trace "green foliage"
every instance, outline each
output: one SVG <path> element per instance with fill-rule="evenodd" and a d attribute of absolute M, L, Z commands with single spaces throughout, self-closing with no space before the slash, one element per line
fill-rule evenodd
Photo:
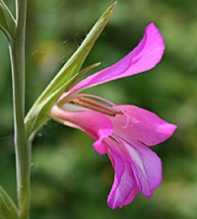
<path fill-rule="evenodd" d="M 8 39 L 10 42 L 14 37 L 16 25 L 15 23 L 15 19 L 12 15 L 10 11 L 6 5 L 3 0 L 0 0 L 0 28 Z"/>
<path fill-rule="evenodd" d="M 95 43 L 98 38 L 103 31 L 109 20 L 112 14 L 112 11 L 114 7 L 115 3 L 113 3 L 104 13 L 93 27 L 81 45 L 71 57 L 65 64 L 57 74 L 47 87 L 38 98 L 28 114 L 25 121 L 26 125 L 27 137 L 31 137 L 48 121 L 49 117 L 49 112 L 51 108 L 63 92 L 68 89 L 68 88 L 76 79 L 80 73 L 81 66 L 82 66 L 88 55 Z"/>
<path fill-rule="evenodd" d="M 17 219 L 18 217 L 17 213 L 17 209 L 14 203 L 7 193 L 6 192 L 1 186 L 0 188 L 0 219 Z"/>

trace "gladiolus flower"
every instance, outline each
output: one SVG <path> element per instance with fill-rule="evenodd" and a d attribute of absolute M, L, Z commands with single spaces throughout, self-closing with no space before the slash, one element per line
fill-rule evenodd
<path fill-rule="evenodd" d="M 111 162 L 114 169 L 114 181 L 108 199 L 108 203 L 109 207 L 114 208 L 122 207 L 131 203 L 138 193 L 143 193 L 146 197 L 150 197 L 155 189 L 160 185 L 162 178 L 162 168 L 160 159 L 150 148 L 150 147 L 165 141 L 174 133 L 176 126 L 165 121 L 153 113 L 133 105 L 117 105 L 100 97 L 82 93 L 80 93 L 82 90 L 120 78 L 135 75 L 149 70 L 159 63 L 163 55 L 165 47 L 162 36 L 158 29 L 154 23 L 150 23 L 145 30 L 144 36 L 136 48 L 116 63 L 88 77 L 75 85 L 67 92 L 61 96 L 56 105 L 53 106 L 50 113 L 52 118 L 68 126 L 80 129 L 93 139 L 96 142 L 92 145 L 99 154 L 107 154 Z"/>

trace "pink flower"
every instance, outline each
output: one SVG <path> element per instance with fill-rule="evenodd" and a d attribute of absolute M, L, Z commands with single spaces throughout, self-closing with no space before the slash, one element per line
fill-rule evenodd
<path fill-rule="evenodd" d="M 135 197 L 139 192 L 143 193 L 146 197 L 150 197 L 155 189 L 160 185 L 162 178 L 162 168 L 160 159 L 150 148 L 150 147 L 165 141 L 174 133 L 176 126 L 163 120 L 153 113 L 133 105 L 117 105 L 102 98 L 96 96 L 80 93 L 82 90 L 120 78 L 134 75 L 152 69 L 155 65 L 159 63 L 164 52 L 164 41 L 157 27 L 151 22 L 146 28 L 144 36 L 135 49 L 119 61 L 111 66 L 104 69 L 86 78 L 71 88 L 68 92 L 63 94 L 56 105 L 51 109 L 51 117 L 64 124 L 81 130 L 95 140 L 93 146 L 96 151 L 101 154 L 107 154 L 111 162 L 115 172 L 114 176 L 114 180 L 111 191 L 108 197 L 108 203 L 109 207 L 114 208 L 122 207 L 132 202 Z"/>

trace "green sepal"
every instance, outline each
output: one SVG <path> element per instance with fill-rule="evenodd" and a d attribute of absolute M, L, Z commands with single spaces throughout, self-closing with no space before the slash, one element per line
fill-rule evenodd
<path fill-rule="evenodd" d="M 17 207 L 16 206 L 12 199 L 10 197 L 4 189 L 0 186 L 0 219 L 18 219 Z"/>
<path fill-rule="evenodd" d="M 77 80 L 80 75 L 80 70 L 87 57 L 101 33 L 102 33 L 110 18 L 112 14 L 113 9 L 116 3 L 116 2 L 109 7 L 107 9 L 104 13 L 98 20 L 90 31 L 81 45 L 71 57 L 60 70 L 54 78 L 38 98 L 35 102 L 27 115 L 25 119 L 25 124 L 26 128 L 27 138 L 32 138 L 41 127 L 50 119 L 49 114 L 51 108 L 55 103 L 60 96 L 64 92 Z"/>
<path fill-rule="evenodd" d="M 0 28 L 5 35 L 8 39 L 10 41 L 12 41 L 14 39 L 16 28 L 16 23 L 15 19 L 12 14 L 8 7 L 7 6 L 4 2 L 3 0 L 0 0 Z"/>

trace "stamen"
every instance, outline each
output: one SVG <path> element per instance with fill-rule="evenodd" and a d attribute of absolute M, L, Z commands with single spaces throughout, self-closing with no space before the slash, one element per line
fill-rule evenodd
<path fill-rule="evenodd" d="M 118 111 L 113 108 L 113 106 L 114 104 L 110 102 L 105 100 L 105 99 L 95 96 L 91 95 L 81 94 L 71 100 L 70 103 L 76 104 L 83 107 L 94 110 L 98 112 L 100 112 L 110 116 L 116 116 L 118 114 L 122 114 L 121 111 Z"/>
<path fill-rule="evenodd" d="M 113 107 L 115 104 L 112 102 L 108 100 L 107 100 L 104 98 L 97 96 L 89 94 L 82 94 L 84 93 L 80 94 L 77 96 L 82 97 L 86 97 L 87 98 L 95 101 L 110 107 Z"/>

